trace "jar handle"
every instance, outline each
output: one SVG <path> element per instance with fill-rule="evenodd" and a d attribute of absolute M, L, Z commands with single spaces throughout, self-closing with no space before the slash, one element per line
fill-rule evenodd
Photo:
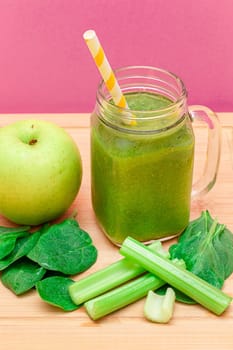
<path fill-rule="evenodd" d="M 216 181 L 220 160 L 221 144 L 221 126 L 217 116 L 212 110 L 205 106 L 198 105 L 189 106 L 189 114 L 192 120 L 206 123 L 208 127 L 208 133 L 207 148 L 206 157 L 203 174 L 193 185 L 192 190 L 192 198 L 200 197 L 210 191 L 214 185 Z"/>

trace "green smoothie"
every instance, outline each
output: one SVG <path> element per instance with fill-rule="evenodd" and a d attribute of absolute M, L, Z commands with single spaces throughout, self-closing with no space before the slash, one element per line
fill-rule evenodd
<path fill-rule="evenodd" d="M 183 121 L 176 126 L 160 132 L 142 133 L 123 132 L 114 128 L 97 118 L 93 124 L 91 138 L 92 178 L 92 200 L 95 213 L 100 225 L 110 240 L 116 244 L 121 244 L 126 237 L 130 236 L 144 242 L 167 237 L 178 234 L 186 227 L 189 221 L 190 199 L 192 180 L 194 148 L 194 139 L 188 116 L 184 116 Z M 143 92 L 139 93 L 132 93 L 126 96 L 128 104 L 131 110 L 155 110 L 167 107 L 173 103 L 168 98 L 158 95 Z M 151 123 L 160 123 L 159 128 L 163 128 L 167 121 L 151 121 Z M 168 118 L 174 118 L 171 114 Z"/>

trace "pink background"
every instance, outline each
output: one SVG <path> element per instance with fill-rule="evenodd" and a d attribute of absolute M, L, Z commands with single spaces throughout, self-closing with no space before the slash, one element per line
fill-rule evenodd
<path fill-rule="evenodd" d="M 233 71 L 233 0 L 89 0 L 0 0 L 0 113 L 33 112 L 90 112 L 94 107 L 96 86 L 99 80 L 99 75 L 82 38 L 83 31 L 91 28 L 95 29 L 104 47 L 109 60 L 114 68 L 125 65 L 153 65 L 173 71 L 182 78 L 189 92 L 189 104 L 205 104 L 217 111 L 233 111 L 233 95 L 232 91 Z"/>

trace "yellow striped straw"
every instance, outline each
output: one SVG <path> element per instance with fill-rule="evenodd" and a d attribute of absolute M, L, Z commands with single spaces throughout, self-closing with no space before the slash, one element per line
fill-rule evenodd
<path fill-rule="evenodd" d="M 108 90 L 112 97 L 115 104 L 120 107 L 129 109 L 127 102 L 123 94 L 112 69 L 102 47 L 96 34 L 94 30 L 88 30 L 82 35 L 89 49 L 99 71 L 105 83 Z M 132 120 L 130 124 L 136 124 Z"/>

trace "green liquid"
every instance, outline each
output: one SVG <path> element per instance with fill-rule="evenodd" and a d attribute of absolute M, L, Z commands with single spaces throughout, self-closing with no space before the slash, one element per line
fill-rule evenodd
<path fill-rule="evenodd" d="M 194 146 L 194 140 L 188 117 L 186 117 L 187 121 L 177 127 L 166 132 L 155 134 L 137 134 L 123 133 L 108 126 L 99 121 L 92 128 L 91 146 L 92 162 L 92 197 L 93 207 L 97 218 L 102 228 L 111 241 L 120 245 L 126 237 L 130 236 L 144 242 L 167 237 L 180 233 L 189 223 L 190 199 L 192 181 Z M 163 96 L 144 93 L 126 95 L 130 109 L 139 110 L 155 110 L 167 106 L 173 102 Z"/>

